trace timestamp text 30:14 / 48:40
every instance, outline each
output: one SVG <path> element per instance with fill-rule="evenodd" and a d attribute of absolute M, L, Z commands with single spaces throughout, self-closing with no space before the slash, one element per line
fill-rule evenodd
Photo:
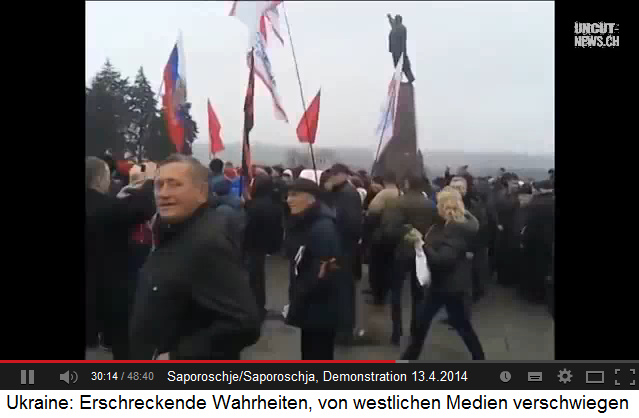
<path fill-rule="evenodd" d="M 122 372 L 91 372 L 91 381 L 108 381 L 127 380 L 136 381 L 140 380 L 151 381 L 154 377 L 153 372 L 128 372 L 130 373 Z"/>

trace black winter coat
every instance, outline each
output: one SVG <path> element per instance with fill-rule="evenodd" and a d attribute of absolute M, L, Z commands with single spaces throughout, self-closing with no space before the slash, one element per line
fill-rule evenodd
<path fill-rule="evenodd" d="M 539 263 L 543 264 L 545 270 L 550 270 L 552 259 L 552 247 L 554 242 L 555 230 L 555 203 L 553 194 L 541 194 L 533 197 L 528 207 L 528 215 L 526 225 L 523 236 L 523 243 L 525 248 L 534 252 Z"/>
<path fill-rule="evenodd" d="M 85 201 L 86 218 L 85 231 L 86 301 L 86 344 L 93 345 L 97 342 L 96 333 L 103 331 L 108 331 L 126 324 L 129 306 L 135 287 L 135 278 L 130 273 L 130 239 L 133 227 L 150 219 L 155 213 L 153 183 L 149 181 L 134 195 L 122 199 L 100 193 L 92 189 L 86 190 Z"/>
<path fill-rule="evenodd" d="M 230 196 L 209 196 L 209 206 L 216 211 L 225 224 L 229 235 L 228 237 L 236 248 L 240 250 L 243 248 L 247 223 L 247 216 L 244 207 L 233 204 L 229 204 Z"/>
<path fill-rule="evenodd" d="M 474 193 L 467 193 L 463 200 L 465 207 L 479 222 L 479 230 L 477 234 L 475 242 L 473 244 L 473 251 L 487 248 L 491 240 L 490 221 L 487 205 Z"/>
<path fill-rule="evenodd" d="M 447 224 L 438 221 L 426 238 L 424 249 L 431 272 L 432 282 L 431 290 L 436 291 L 457 294 L 469 294 L 472 289 L 472 260 L 467 257 L 468 253 L 472 251 L 472 244 L 479 229 L 479 223 L 470 212 L 466 211 L 466 222 L 462 223 L 451 222 Z"/>
<path fill-rule="evenodd" d="M 360 195 L 354 187 L 347 182 L 333 188 L 331 192 L 327 194 L 328 206 L 333 210 L 336 215 L 337 226 L 341 241 L 342 250 L 349 256 L 354 256 L 362 231 L 362 203 Z"/>
<path fill-rule="evenodd" d="M 341 255 L 339 238 L 334 214 L 323 204 L 318 203 L 300 215 L 291 217 L 291 222 L 286 241 L 287 253 L 292 255 L 290 260 L 289 311 L 286 319 L 288 324 L 304 329 L 335 329 L 338 324 L 339 303 L 338 294 L 340 290 L 340 280 L 344 280 L 344 271 L 352 269 L 350 265 L 345 266 Z M 335 257 L 340 270 L 328 271 L 324 278 L 319 278 L 321 263 Z"/>
<path fill-rule="evenodd" d="M 274 190 L 270 182 L 265 183 L 257 183 L 256 189 L 251 199 L 245 205 L 247 213 L 247 225 L 245 235 L 245 251 L 256 251 L 269 254 L 273 254 L 280 250 L 283 239 L 283 219 L 282 204 L 275 201 L 273 196 Z"/>
<path fill-rule="evenodd" d="M 502 190 L 498 195 L 496 202 L 496 211 L 498 224 L 503 226 L 503 231 L 497 233 L 497 244 L 498 252 L 505 254 L 512 250 L 519 251 L 520 235 L 521 229 L 519 228 L 518 217 L 520 210 L 520 203 L 518 197 L 513 194 L 507 194 Z"/>
<path fill-rule="evenodd" d="M 170 352 L 171 359 L 226 359 L 235 357 L 243 348 L 254 343 L 260 336 L 260 323 L 257 306 L 248 281 L 248 276 L 242 264 L 240 249 L 236 247 L 226 221 L 218 212 L 205 205 L 183 224 L 160 227 L 158 243 L 142 269 L 130 329 L 131 353 L 133 359 L 151 359 L 154 353 Z"/>

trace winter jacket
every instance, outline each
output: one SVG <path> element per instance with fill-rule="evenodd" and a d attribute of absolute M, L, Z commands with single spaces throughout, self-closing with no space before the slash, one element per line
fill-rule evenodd
<path fill-rule="evenodd" d="M 465 222 L 461 223 L 453 222 L 445 223 L 441 221 L 436 223 L 425 238 L 424 250 L 431 273 L 432 283 L 431 289 L 435 291 L 459 294 L 459 293 L 468 294 L 472 291 L 472 266 L 471 247 L 479 228 L 478 220 L 466 210 L 465 215 Z"/>
<path fill-rule="evenodd" d="M 382 237 L 390 243 L 399 245 L 396 252 L 396 257 L 407 259 L 415 256 L 414 245 L 403 241 L 405 234 L 409 232 L 412 228 L 416 228 L 423 236 L 437 218 L 437 211 L 435 205 L 426 197 L 421 192 L 409 191 L 407 193 L 398 198 L 395 205 L 384 210 L 381 221 Z"/>
<path fill-rule="evenodd" d="M 241 189 L 242 187 L 246 187 L 246 185 L 242 185 L 242 182 L 246 182 L 247 180 L 248 179 L 244 179 L 240 176 L 238 176 L 231 180 L 231 188 L 230 193 L 231 195 L 240 197 L 241 195 Z"/>
<path fill-rule="evenodd" d="M 333 210 L 336 216 L 338 230 L 341 240 L 342 249 L 347 255 L 354 256 L 361 235 L 362 221 L 362 204 L 359 194 L 355 188 L 346 181 L 342 184 L 334 187 L 331 192 L 327 194 L 329 208 Z"/>
<path fill-rule="evenodd" d="M 209 199 L 209 207 L 215 210 L 221 218 L 221 222 L 225 224 L 229 233 L 229 237 L 232 241 L 235 247 L 239 249 L 243 249 L 244 243 L 245 231 L 247 222 L 247 218 L 245 210 L 241 204 L 241 200 L 233 196 L 216 196 Z M 239 201 L 239 207 L 237 204 Z"/>
<path fill-rule="evenodd" d="M 491 235 L 488 210 L 485 204 L 473 193 L 470 192 L 465 195 L 463 199 L 465 207 L 479 222 L 479 230 L 477 234 L 476 239 L 473 245 L 474 250 L 485 248 L 487 248 L 489 244 Z"/>
<path fill-rule="evenodd" d="M 214 190 L 219 187 L 222 182 L 229 181 L 223 176 L 225 175 L 214 175 L 209 172 L 209 179 L 208 183 L 209 187 L 209 198 L 211 198 L 216 195 Z"/>
<path fill-rule="evenodd" d="M 157 246 L 142 269 L 130 327 L 131 354 L 133 359 L 148 360 L 156 353 L 170 352 L 170 359 L 223 359 L 236 357 L 243 348 L 254 343 L 260 336 L 260 322 L 256 303 L 248 281 L 248 276 L 242 264 L 240 249 L 234 243 L 226 222 L 218 211 L 204 205 L 195 212 L 191 218 L 181 224 L 164 225 L 159 221 L 157 233 Z"/>
<path fill-rule="evenodd" d="M 140 224 L 133 226 L 129 243 L 130 255 L 130 270 L 135 275 L 146 259 L 152 248 L 152 232 L 149 220 Z M 116 196 L 122 199 L 132 196 L 138 196 L 144 193 L 151 193 L 153 182 L 151 179 L 144 182 L 124 187 Z"/>
<path fill-rule="evenodd" d="M 528 213 L 526 225 L 522 238 L 524 247 L 535 251 L 538 258 L 549 270 L 552 256 L 552 247 L 554 242 L 555 230 L 555 202 L 554 195 L 550 193 L 535 195 L 528 206 Z"/>
<path fill-rule="evenodd" d="M 336 328 L 338 324 L 339 304 L 338 293 L 341 287 L 340 280 L 343 280 L 344 269 L 350 269 L 351 265 L 343 265 L 343 260 L 336 218 L 333 212 L 322 203 L 318 203 L 299 215 L 291 216 L 291 222 L 286 241 L 287 253 L 291 254 L 290 261 L 289 309 L 286 321 L 290 325 L 305 329 L 328 330 Z M 322 268 L 321 264 L 335 258 L 335 263 L 326 264 L 324 277 L 320 277 Z M 330 265 L 336 265 L 338 269 L 329 268 Z"/>
<path fill-rule="evenodd" d="M 247 224 L 245 235 L 245 251 L 255 251 L 268 254 L 273 254 L 280 250 L 283 238 L 283 218 L 282 203 L 274 201 L 273 194 L 274 193 L 273 182 L 269 179 L 257 179 L 255 189 L 251 199 L 246 202 Z"/>
<path fill-rule="evenodd" d="M 97 333 L 122 326 L 120 318 L 126 324 L 128 308 L 135 288 L 135 280 L 131 277 L 130 246 L 131 232 L 135 226 L 150 220 L 155 211 L 152 181 L 148 182 L 138 195 L 120 199 L 91 189 L 86 190 L 85 204 L 86 216 L 85 222 L 86 314 L 86 332 L 87 344 L 95 345 Z"/>

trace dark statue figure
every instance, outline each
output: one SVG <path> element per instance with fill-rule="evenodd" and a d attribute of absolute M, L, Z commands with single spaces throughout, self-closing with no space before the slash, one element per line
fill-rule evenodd
<path fill-rule="evenodd" d="M 402 15 L 396 15 L 394 19 L 391 14 L 387 14 L 392 30 L 389 35 L 389 51 L 392 54 L 394 66 L 396 66 L 402 54 L 404 54 L 403 68 L 402 69 L 407 78 L 408 82 L 411 83 L 415 80 L 408 57 L 406 54 L 407 30 L 403 23 Z"/>

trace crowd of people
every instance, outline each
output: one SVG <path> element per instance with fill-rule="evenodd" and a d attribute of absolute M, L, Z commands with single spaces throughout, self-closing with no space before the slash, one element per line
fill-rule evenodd
<path fill-rule="evenodd" d="M 303 360 L 332 360 L 335 346 L 356 344 L 367 331 L 357 328 L 357 282 L 368 277 L 367 300 L 374 308 L 390 304 L 391 344 L 399 345 L 402 335 L 402 290 L 408 280 L 410 288 L 410 341 L 400 357 L 404 359 L 418 359 L 433 319 L 442 307 L 446 307 L 448 325 L 459 334 L 474 359 L 485 359 L 483 348 L 471 322 L 473 308 L 495 276 L 498 285 L 517 288 L 522 296 L 533 302 L 544 302 L 554 259 L 554 171 L 549 171 L 549 180 L 528 183 L 503 169 L 494 177 L 473 177 L 466 166 L 430 181 L 422 172 L 398 178 L 391 172 L 379 178 L 338 163 L 323 172 L 295 168 L 253 166 L 248 177 L 230 163 L 214 158 L 207 167 L 191 156 L 176 154 L 159 163 L 118 164 L 108 155 L 86 158 L 86 346 L 110 349 L 114 359 L 238 360 L 243 349 L 259 340 L 263 323 L 267 318 L 266 257 L 281 254 L 289 260 L 289 303 L 281 314 L 286 323 L 301 330 L 300 353 Z M 431 279 L 426 286 L 419 282 L 415 248 L 423 249 Z"/>

